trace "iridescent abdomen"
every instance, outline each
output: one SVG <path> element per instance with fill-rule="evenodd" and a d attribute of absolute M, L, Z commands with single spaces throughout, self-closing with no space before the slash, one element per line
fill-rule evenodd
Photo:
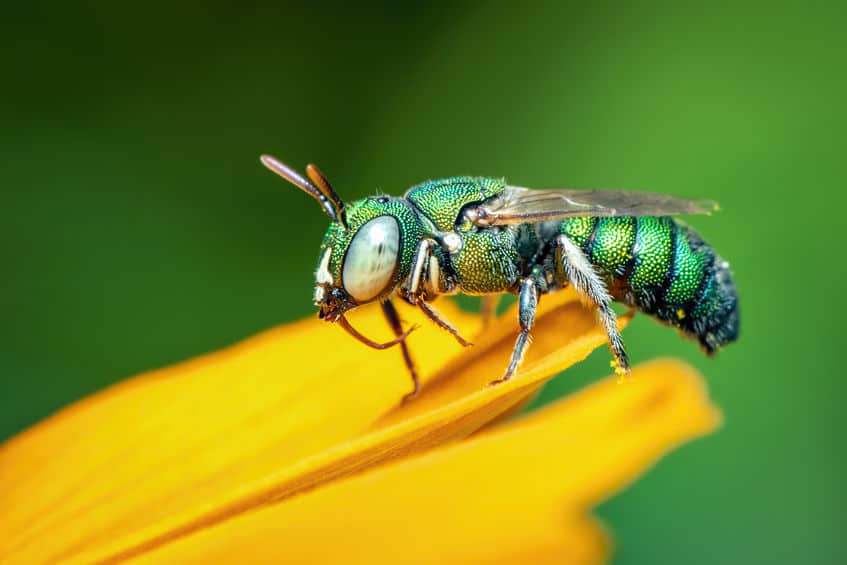
<path fill-rule="evenodd" d="M 562 223 L 561 231 L 581 247 L 591 262 L 604 277 L 611 293 L 617 300 L 636 307 L 697 339 L 708 353 L 737 338 L 739 325 L 737 293 L 726 263 L 693 230 L 669 217 L 620 217 L 598 218 L 571 218 Z"/>

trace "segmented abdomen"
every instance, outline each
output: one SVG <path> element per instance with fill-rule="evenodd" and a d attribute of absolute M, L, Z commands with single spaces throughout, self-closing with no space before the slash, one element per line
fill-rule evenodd
<path fill-rule="evenodd" d="M 561 231 L 581 247 L 591 262 L 603 276 L 614 299 L 633 306 L 679 329 L 698 340 L 706 351 L 710 353 L 737 338 L 739 327 L 737 292 L 729 271 L 729 267 L 695 231 L 670 217 L 620 217 L 598 218 L 571 218 L 562 223 Z"/>

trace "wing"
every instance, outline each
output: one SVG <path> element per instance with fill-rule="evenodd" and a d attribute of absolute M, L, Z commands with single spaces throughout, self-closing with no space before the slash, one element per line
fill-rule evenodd
<path fill-rule="evenodd" d="M 502 225 L 531 222 L 536 222 L 582 216 L 650 216 L 700 214 L 710 214 L 718 209 L 717 203 L 709 200 L 691 200 L 668 195 L 645 192 L 617 190 L 531 189 L 521 187 L 507 186 L 503 194 L 499 197 L 483 204 L 472 211 L 472 219 L 477 225 L 484 226 Z"/>

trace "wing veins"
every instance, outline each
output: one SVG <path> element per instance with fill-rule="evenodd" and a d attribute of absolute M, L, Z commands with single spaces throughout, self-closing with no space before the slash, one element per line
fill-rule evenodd
<path fill-rule="evenodd" d="M 702 214 L 710 214 L 718 208 L 715 202 L 708 200 L 694 200 L 656 193 L 618 190 L 605 190 L 547 189 L 537 190 L 513 186 L 507 186 L 503 196 L 480 206 L 480 223 L 486 225 L 504 225 L 529 222 L 535 222 L 584 216 L 652 216 Z"/>

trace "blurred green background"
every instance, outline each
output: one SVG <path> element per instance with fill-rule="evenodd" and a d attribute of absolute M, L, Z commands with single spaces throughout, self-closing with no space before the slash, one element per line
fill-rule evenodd
<path fill-rule="evenodd" d="M 844 265 L 840 224 L 845 206 L 846 9 L 837 4 L 657 3 L 388 3 L 351 7 L 324 2 L 318 10 L 281 2 L 183 5 L 153 2 L 133 7 L 102 3 L 4 5 L 0 123 L 1 212 L 0 440 L 8 437 L 70 402 L 127 376 L 221 347 L 273 325 L 311 314 L 312 271 L 326 220 L 312 201 L 260 167 L 256 155 L 271 151 L 298 167 L 315 160 L 348 200 L 381 190 L 395 194 L 423 179 L 461 174 L 501 176 L 527 186 L 635 187 L 720 201 L 723 212 L 690 221 L 732 264 L 742 301 L 742 340 L 711 361 L 694 346 L 642 316 L 624 334 L 635 362 L 663 355 L 683 356 L 702 369 L 727 417 L 721 432 L 675 452 L 642 480 L 598 510 L 616 534 L 618 563 L 842 563 L 846 561 L 844 483 L 845 380 L 837 363 Z M 608 352 L 602 351 L 547 386 L 539 402 L 548 401 L 608 373 Z"/>

